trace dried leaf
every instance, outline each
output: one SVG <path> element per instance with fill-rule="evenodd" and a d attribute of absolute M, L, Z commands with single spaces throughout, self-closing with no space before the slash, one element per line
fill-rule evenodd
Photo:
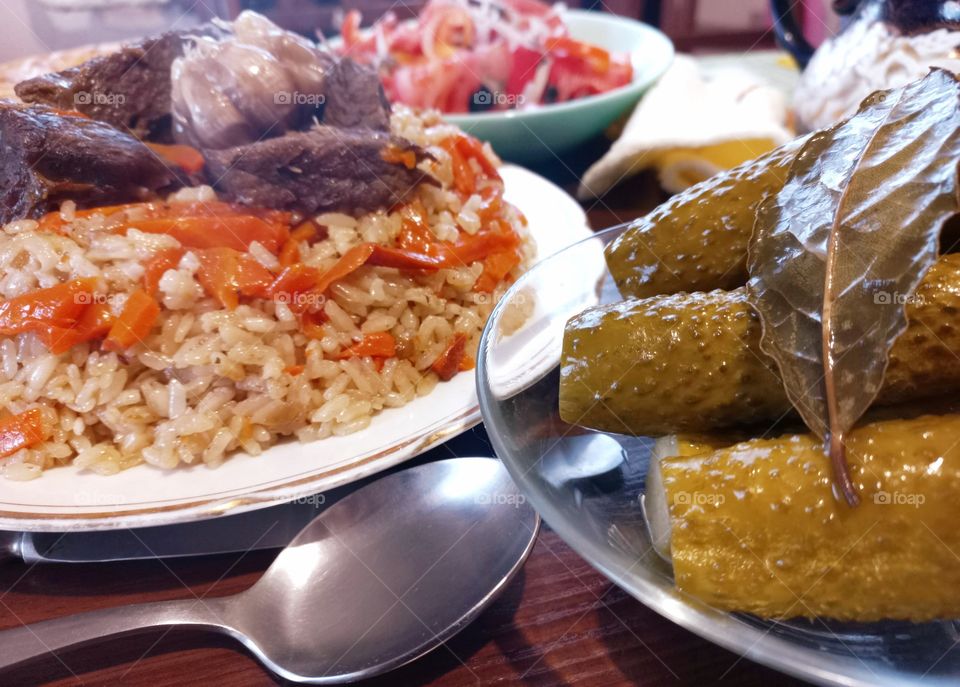
<path fill-rule="evenodd" d="M 843 453 L 843 436 L 873 402 L 881 386 L 891 345 L 906 327 L 904 303 L 937 256 L 940 230 L 945 219 L 958 211 L 957 163 L 960 152 L 960 85 L 952 73 L 934 69 L 926 77 L 903 88 L 872 94 L 850 120 L 813 135 L 797 156 L 783 190 L 760 207 L 750 247 L 750 296 L 763 324 L 762 349 L 777 361 L 789 398 L 810 429 L 828 441 L 837 483 L 852 506 L 859 502 Z"/>

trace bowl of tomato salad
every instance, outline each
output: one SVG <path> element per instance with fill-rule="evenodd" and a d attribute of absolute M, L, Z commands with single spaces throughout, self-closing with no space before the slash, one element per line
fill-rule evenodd
<path fill-rule="evenodd" d="M 390 11 L 369 27 L 361 27 L 362 17 L 356 9 L 345 14 L 341 37 L 327 42 L 331 50 L 377 68 L 388 99 L 417 108 L 441 110 L 445 118 L 476 137 L 489 141 L 500 156 L 516 160 L 544 159 L 561 154 L 594 137 L 634 106 L 645 91 L 664 73 L 673 59 L 673 47 L 666 35 L 640 22 L 603 12 L 565 9 L 562 5 L 551 6 L 536 0 L 430 0 L 417 18 L 402 20 Z"/>

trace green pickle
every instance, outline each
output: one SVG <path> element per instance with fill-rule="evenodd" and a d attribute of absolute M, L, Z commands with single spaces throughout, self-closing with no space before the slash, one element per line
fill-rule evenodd
<path fill-rule="evenodd" d="M 886 619 L 921 621 L 960 617 L 960 529 L 956 525 L 956 496 L 960 491 L 960 414 L 878 422 L 855 428 L 845 441 L 853 478 L 861 496 L 861 504 L 853 509 L 835 495 L 829 461 L 824 455 L 822 441 L 808 434 L 753 440 L 696 456 L 682 456 L 660 460 L 659 493 L 646 495 L 669 513 L 669 531 L 656 536 L 668 540 L 677 588 L 719 609 L 746 612 L 769 618 L 821 617 L 864 622 Z"/>
<path fill-rule="evenodd" d="M 561 360 L 560 415 L 565 422 L 611 432 L 656 436 L 684 432 L 703 432 L 776 420 L 792 411 L 775 363 L 760 350 L 761 323 L 748 302 L 745 288 L 728 291 L 670 295 L 622 302 L 590 308 L 567 322 Z M 906 306 L 909 327 L 894 344 L 877 405 L 889 405 L 960 392 L 960 254 L 941 257 L 928 272 Z"/>
<path fill-rule="evenodd" d="M 763 200 L 781 190 L 794 157 L 806 139 L 801 137 L 754 160 L 706 180 L 677 195 L 635 223 L 605 249 L 608 267 L 624 297 L 641 298 L 672 293 L 736 288 L 747 282 L 747 249 L 758 207 Z"/>

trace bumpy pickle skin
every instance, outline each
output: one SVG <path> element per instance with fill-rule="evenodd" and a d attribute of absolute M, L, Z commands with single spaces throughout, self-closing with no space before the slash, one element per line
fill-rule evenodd
<path fill-rule="evenodd" d="M 792 412 L 775 363 L 760 350 L 761 324 L 742 289 L 653 297 L 592 308 L 571 319 L 566 326 L 561 362 L 560 415 L 565 422 L 612 432 L 651 436 L 687 432 L 702 432 L 774 421 Z M 960 254 L 950 254 L 937 260 L 906 305 L 908 328 L 894 344 L 877 405 L 887 405 L 936 397 L 960 390 Z"/>
<path fill-rule="evenodd" d="M 960 491 L 960 415 L 942 415 L 873 423 L 853 430 L 846 441 L 852 474 L 863 501 L 852 509 L 834 495 L 831 469 L 820 441 L 812 435 L 790 435 L 774 439 L 757 439 L 699 456 L 664 459 L 661 468 L 672 525 L 670 548 L 677 588 L 719 609 L 746 612 L 767 618 L 822 617 L 864 622 L 891 619 L 922 621 L 960 616 L 960 566 L 953 552 L 960 551 L 960 529 L 956 525 L 956 496 Z"/>
<path fill-rule="evenodd" d="M 719 289 L 733 289 L 747 282 L 747 249 L 758 207 L 764 199 L 779 192 L 786 180 L 790 165 L 805 139 L 798 139 L 738 167 L 710 178 L 677 195 L 634 223 L 606 249 L 607 264 L 624 298 L 644 298 L 656 295 Z"/>

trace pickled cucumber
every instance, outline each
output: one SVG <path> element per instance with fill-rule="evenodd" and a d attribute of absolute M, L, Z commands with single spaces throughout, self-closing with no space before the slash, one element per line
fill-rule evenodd
<path fill-rule="evenodd" d="M 760 350 L 761 324 L 742 289 L 655 297 L 590 308 L 569 321 L 566 328 L 561 361 L 560 414 L 565 422 L 612 432 L 654 436 L 684 432 L 698 432 L 776 420 L 791 411 L 775 362 Z M 951 253 L 934 264 L 906 305 L 908 328 L 892 348 L 882 390 L 876 402 L 882 405 L 935 397 L 960 391 L 960 255 Z"/>
<path fill-rule="evenodd" d="M 747 248 L 759 204 L 770 195 L 779 192 L 786 180 L 790 165 L 805 139 L 797 139 L 754 160 L 704 181 L 679 194 L 636 222 L 605 249 L 607 264 L 623 296 L 639 298 L 680 292 L 735 288 L 747 282 Z"/>
<path fill-rule="evenodd" d="M 774 618 L 821 616 L 850 621 L 893 619 L 920 621 L 960 617 L 960 565 L 954 552 L 960 551 L 960 528 L 956 527 L 956 497 L 960 490 L 960 415 L 952 414 L 871 423 L 852 430 L 846 442 L 852 475 L 863 501 L 853 509 L 834 495 L 831 469 L 820 440 L 809 434 L 753 440 L 696 456 L 680 456 L 659 461 L 659 488 L 648 476 L 645 508 L 669 512 L 669 532 L 648 519 L 654 540 L 668 540 L 677 588 L 718 608 Z"/>

